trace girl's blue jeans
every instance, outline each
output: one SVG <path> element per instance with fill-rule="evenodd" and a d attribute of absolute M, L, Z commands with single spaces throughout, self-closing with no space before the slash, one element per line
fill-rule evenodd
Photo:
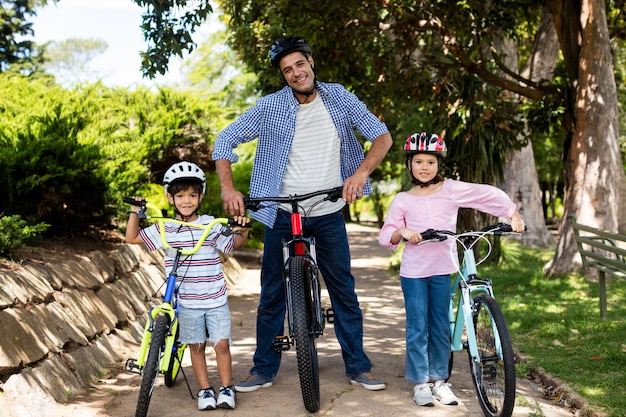
<path fill-rule="evenodd" d="M 363 349 L 363 323 L 362 314 L 355 290 L 355 280 L 351 273 L 349 245 L 342 212 L 303 220 L 304 235 L 314 237 L 316 241 L 317 259 L 319 268 L 329 294 L 335 317 L 333 326 L 341 349 L 347 376 L 351 377 L 371 370 L 371 363 Z M 282 239 L 291 237 L 290 213 L 280 209 L 273 228 L 266 227 L 264 241 L 264 250 L 261 274 L 261 292 L 257 315 L 257 323 L 256 330 L 257 344 L 254 356 L 254 365 L 250 373 L 271 380 L 276 376 L 280 365 L 281 353 L 274 350 L 273 343 L 276 336 L 284 334 L 284 324 L 286 311 L 283 272 Z"/>
<path fill-rule="evenodd" d="M 448 372 L 450 349 L 449 307 L 450 299 L 450 275 L 422 278 L 410 278 L 400 277 L 405 301 L 406 319 L 406 341 L 405 380 L 414 384 L 422 384 L 431 381 L 439 381 L 448 379 Z"/>

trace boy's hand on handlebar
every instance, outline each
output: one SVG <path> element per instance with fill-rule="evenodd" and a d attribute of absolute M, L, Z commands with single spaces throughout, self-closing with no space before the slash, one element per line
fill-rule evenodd
<path fill-rule="evenodd" d="M 233 226 L 236 227 L 238 226 L 243 227 L 250 227 L 250 220 L 248 217 L 235 215 L 232 220 L 233 220 Z"/>
<path fill-rule="evenodd" d="M 229 190 L 223 190 L 222 193 L 223 207 L 225 212 L 229 213 L 232 216 L 243 216 L 245 213 L 245 208 L 243 198 L 243 194 L 235 189 Z"/>

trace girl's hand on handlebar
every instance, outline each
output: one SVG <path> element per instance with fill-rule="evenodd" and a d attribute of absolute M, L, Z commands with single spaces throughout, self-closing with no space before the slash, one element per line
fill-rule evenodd
<path fill-rule="evenodd" d="M 514 232 L 521 233 L 525 231 L 525 224 L 523 220 L 519 214 L 517 210 L 510 218 L 511 222 L 510 224 L 513 231 Z"/>
<path fill-rule="evenodd" d="M 394 244 L 398 244 L 402 240 L 410 243 L 417 244 L 423 240 L 421 234 L 411 229 L 405 227 L 401 227 L 394 232 L 391 237 L 391 242 Z"/>

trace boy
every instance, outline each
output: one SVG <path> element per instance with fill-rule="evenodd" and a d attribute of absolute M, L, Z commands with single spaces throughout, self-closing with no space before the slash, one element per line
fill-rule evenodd
<path fill-rule="evenodd" d="M 217 407 L 235 409 L 236 399 L 235 389 L 232 383 L 232 368 L 230 350 L 231 323 L 227 299 L 227 289 L 218 250 L 224 253 L 228 253 L 244 244 L 247 236 L 246 229 L 234 228 L 234 233 L 227 235 L 222 234 L 222 225 L 216 225 L 198 252 L 181 260 L 179 271 L 185 271 L 177 279 L 177 292 L 179 312 L 180 341 L 189 344 L 192 366 L 200 388 L 197 396 L 199 410 L 211 410 Z M 215 218 L 207 215 L 198 215 L 197 211 L 206 191 L 206 180 L 204 172 L 194 163 L 183 161 L 170 166 L 164 177 L 164 191 L 169 202 L 174 208 L 177 220 L 193 223 L 208 224 Z M 132 244 L 145 243 L 150 250 L 157 250 L 163 247 L 157 223 L 140 230 L 138 217 L 131 214 L 129 218 L 126 233 L 126 242 Z M 201 234 L 200 229 L 178 225 L 169 228 L 165 222 L 167 241 L 178 246 L 190 247 L 194 245 Z M 216 360 L 221 383 L 218 395 L 209 382 L 205 353 L 207 334 L 216 354 Z M 165 261 L 166 272 L 171 271 L 173 259 L 166 254 Z M 235 221 L 241 225 L 245 225 L 251 220 L 242 216 L 235 216 Z M 136 211 L 139 207 L 133 206 L 131 212 Z"/>

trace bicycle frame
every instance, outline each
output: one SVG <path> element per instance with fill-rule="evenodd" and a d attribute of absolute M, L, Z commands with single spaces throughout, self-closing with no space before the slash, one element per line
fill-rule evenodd
<path fill-rule="evenodd" d="M 476 336 L 473 326 L 466 326 L 466 322 L 472 318 L 475 308 L 472 301 L 476 294 L 485 293 L 493 297 L 493 292 L 491 280 L 481 280 L 477 278 L 477 271 L 475 258 L 473 249 L 470 247 L 463 250 L 463 261 L 460 269 L 451 286 L 450 318 L 451 352 L 467 349 L 472 357 L 476 360 L 479 360 L 479 354 L 477 350 Z M 502 354 L 499 335 L 496 340 L 498 354 L 501 360 Z M 454 299 L 458 291 L 459 295 L 456 304 Z M 463 342 L 464 329 L 467 342 Z M 494 324 L 493 327 L 494 332 L 497 336 L 497 330 Z"/>
<path fill-rule="evenodd" d="M 323 334 L 324 324 L 324 319 L 322 311 L 320 292 L 319 290 L 320 286 L 314 238 L 303 237 L 302 216 L 298 209 L 297 202 L 292 202 L 291 225 L 291 232 L 292 236 L 291 240 L 283 240 L 283 275 L 285 280 L 285 284 L 287 311 L 290 337 L 293 338 L 294 331 L 293 316 L 293 307 L 290 288 L 291 284 L 290 259 L 294 256 L 305 256 L 307 259 L 307 264 L 311 271 L 311 288 L 316 289 L 313 293 L 313 300 L 306 300 L 313 302 L 314 310 L 316 314 L 316 321 L 312 330 L 315 337 L 319 337 Z"/>

